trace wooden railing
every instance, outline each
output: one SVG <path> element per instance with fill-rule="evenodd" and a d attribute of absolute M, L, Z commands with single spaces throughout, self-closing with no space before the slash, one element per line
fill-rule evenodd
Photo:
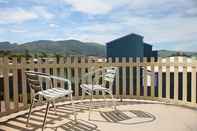
<path fill-rule="evenodd" d="M 22 58 L 12 58 L 2 57 L 0 60 L 0 105 L 0 116 L 8 114 L 22 110 L 27 108 L 30 101 L 30 95 L 31 97 L 30 89 L 26 87 L 25 70 L 33 70 L 51 74 L 67 78 L 71 80 L 75 98 L 78 99 L 82 93 L 79 87 L 80 83 L 85 81 L 81 80 L 82 75 L 87 72 L 93 67 L 97 68 L 107 66 L 115 66 L 119 67 L 113 88 L 113 94 L 118 98 L 125 98 L 146 99 L 162 101 L 170 103 L 179 104 L 192 107 L 197 107 L 196 87 L 196 83 L 197 79 L 196 76 L 197 62 L 195 59 L 181 58 L 176 57 L 174 58 L 167 58 L 163 59 L 158 57 L 156 61 L 154 58 L 149 59 L 147 58 L 139 59 L 141 58 L 133 59 L 119 58 L 111 59 L 113 58 L 108 58 L 107 62 L 96 62 L 91 60 L 86 57 L 69 57 L 57 59 L 49 60 L 51 59 L 40 59 L 28 58 L 30 59 Z M 62 87 L 66 86 L 62 83 L 55 82 L 58 86 Z M 99 96 L 99 93 L 96 94 Z"/>

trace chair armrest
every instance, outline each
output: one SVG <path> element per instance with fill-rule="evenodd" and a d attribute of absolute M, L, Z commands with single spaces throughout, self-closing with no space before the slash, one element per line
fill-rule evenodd
<path fill-rule="evenodd" d="M 119 67 L 115 67 L 111 66 L 112 67 L 104 67 L 96 69 L 83 75 L 80 79 L 82 80 L 83 79 L 88 79 L 86 78 L 91 77 L 92 84 L 93 83 L 98 81 L 94 79 L 93 76 L 94 75 L 99 72 L 104 71 L 107 69 L 113 68 L 117 69 Z M 98 74 L 96 75 L 98 79 L 99 78 L 103 76 L 103 74 Z M 92 78 L 93 78 L 93 79 L 92 80 Z"/>
<path fill-rule="evenodd" d="M 97 69 L 93 71 L 86 73 L 81 77 L 81 79 L 88 78 L 90 76 L 92 76 L 98 72 L 99 72 L 103 70 L 102 68 L 98 69 Z"/>
<path fill-rule="evenodd" d="M 45 73 L 33 71 L 25 71 L 25 73 L 29 73 L 42 76 L 48 76 L 50 75 Z"/>
<path fill-rule="evenodd" d="M 51 79 L 54 79 L 66 82 L 68 83 L 68 89 L 71 90 L 72 90 L 71 85 L 71 81 L 67 79 L 61 77 L 55 76 L 50 76 Z"/>

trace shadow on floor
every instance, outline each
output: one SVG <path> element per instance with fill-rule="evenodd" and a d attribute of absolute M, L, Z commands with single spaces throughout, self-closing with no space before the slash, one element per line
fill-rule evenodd
<path fill-rule="evenodd" d="M 76 122 L 72 120 L 60 126 L 54 128 L 55 131 L 61 130 L 72 131 L 100 131 L 98 128 L 98 126 L 94 124 L 87 121 L 82 120 L 78 119 L 77 122 Z"/>
<path fill-rule="evenodd" d="M 91 121 L 104 122 L 119 123 L 121 124 L 132 125 L 145 123 L 152 122 L 157 119 L 156 118 L 156 117 L 150 113 L 139 110 L 112 110 L 114 111 L 100 112 L 99 111 L 100 116 L 104 119 L 103 120 L 99 120 L 91 119 Z"/>
<path fill-rule="evenodd" d="M 31 119 L 29 124 L 30 126 L 31 127 L 27 128 L 26 127 L 27 114 L 23 114 L 14 118 L 11 119 L 11 118 L 7 121 L 0 123 L 0 131 L 14 131 L 16 130 L 25 131 L 40 130 L 43 120 L 45 112 L 45 107 L 44 109 L 36 110 L 32 113 Z M 138 111 L 130 110 L 130 113 L 134 114 L 134 116 L 131 116 L 124 113 L 124 111 L 101 112 L 100 111 L 100 115 L 104 118 L 104 122 L 110 122 L 117 123 L 124 122 L 124 121 L 136 118 L 142 118 L 148 117 L 147 113 L 150 117 L 146 119 L 148 121 L 141 121 L 137 123 L 129 123 L 132 124 L 137 124 L 145 122 L 150 122 L 155 120 L 156 119 L 152 114 Z M 69 120 L 72 115 L 72 105 L 70 104 L 63 104 L 57 106 L 57 114 L 54 113 L 53 109 L 50 109 L 47 120 L 47 124 L 54 125 L 66 119 L 68 119 Z M 78 127 L 78 128 L 73 130 L 80 131 L 86 130 L 89 131 L 98 130 L 97 127 L 93 126 L 88 126 L 87 122 L 80 122 L 82 123 L 77 123 L 76 127 Z M 89 106 L 89 102 L 81 102 L 83 103 L 78 103 L 74 104 L 76 105 L 77 112 L 82 112 L 87 111 Z M 149 104 L 151 103 L 139 102 L 129 102 L 123 101 L 125 102 L 117 102 L 117 106 L 121 105 L 144 104 Z M 95 101 L 93 107 L 94 109 L 101 108 L 106 106 L 105 102 L 101 101 Z M 72 121 L 69 123 L 65 124 L 58 128 L 64 128 L 62 129 L 69 130 L 66 128 L 71 128 L 72 122 Z M 109 106 L 113 106 L 112 102 L 108 101 L 109 105 Z"/>

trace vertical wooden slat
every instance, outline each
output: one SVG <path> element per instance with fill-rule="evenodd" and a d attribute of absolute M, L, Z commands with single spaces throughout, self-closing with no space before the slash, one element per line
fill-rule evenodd
<path fill-rule="evenodd" d="M 38 58 L 38 61 L 37 66 L 38 72 L 42 72 L 41 65 L 42 67 L 42 59 L 40 58 Z"/>
<path fill-rule="evenodd" d="M 145 64 L 144 68 L 143 79 L 144 93 L 145 98 L 147 95 L 147 76 L 148 76 L 147 72 L 147 68 L 146 64 Z M 145 58 L 144 57 L 143 62 L 146 63 L 147 62 L 147 58 Z"/>
<path fill-rule="evenodd" d="M 46 67 L 45 69 L 45 73 L 48 74 L 50 74 L 50 67 Z M 46 81 L 46 88 L 52 88 L 49 86 L 51 86 L 49 82 L 50 81 Z"/>
<path fill-rule="evenodd" d="M 24 108 L 28 107 L 27 106 L 27 90 L 26 77 L 25 73 L 26 69 L 26 59 L 24 58 L 22 58 L 22 66 L 23 64 L 21 71 L 22 69 L 22 95 Z"/>
<path fill-rule="evenodd" d="M 186 103 L 187 99 L 187 66 L 184 65 L 183 68 L 183 101 L 185 101 Z M 187 63 L 187 59 L 185 58 L 183 58 L 183 63 L 186 64 Z"/>
<path fill-rule="evenodd" d="M 60 77 L 65 78 L 66 78 L 64 75 L 64 67 L 62 65 L 59 69 L 60 73 Z M 60 81 L 60 87 L 63 88 L 64 88 L 65 81 L 64 83 L 64 81 Z"/>
<path fill-rule="evenodd" d="M 139 67 L 140 63 L 140 58 L 137 58 L 137 64 L 138 64 L 136 68 L 137 68 L 137 86 L 136 84 L 137 88 L 136 86 L 137 93 L 137 96 L 140 96 L 140 90 L 141 92 L 140 83 L 140 65 Z"/>
<path fill-rule="evenodd" d="M 178 100 L 178 90 L 179 92 L 178 87 L 178 77 L 179 67 L 177 66 L 178 64 L 178 57 L 175 57 L 174 62 L 175 66 L 174 67 L 174 100 Z"/>
<path fill-rule="evenodd" d="M 155 76 L 154 63 L 154 57 L 151 57 L 151 97 L 155 97 Z"/>
<path fill-rule="evenodd" d="M 82 63 L 81 72 L 81 81 L 83 85 L 85 82 L 84 76 L 83 76 L 85 73 L 85 58 L 83 57 L 81 57 L 81 65 Z M 82 89 L 82 96 L 86 95 L 85 94 L 85 93 Z"/>
<path fill-rule="evenodd" d="M 102 84 L 104 88 L 106 86 L 106 82 L 103 78 L 104 78 L 105 70 L 102 70 L 101 72 L 102 76 Z M 109 59 L 109 61 L 110 61 L 110 60 Z M 112 93 L 113 93 L 113 92 L 112 91 Z"/>
<path fill-rule="evenodd" d="M 119 89 L 119 68 L 117 69 L 116 78 L 116 96 L 119 97 L 120 96 Z M 115 59 L 115 63 L 118 64 L 119 62 L 119 58 L 117 56 Z"/>
<path fill-rule="evenodd" d="M 42 72 L 42 64 L 43 66 L 42 62 L 42 58 L 38 58 L 37 61 L 38 59 L 36 67 L 37 68 L 37 72 Z M 43 97 L 40 97 L 39 95 L 39 101 L 43 101 Z M 41 88 L 44 88 L 42 86 L 44 85 L 42 84 L 41 83 Z M 33 89 L 31 93 L 33 94 L 34 93 Z M 43 81 L 43 79 L 40 80 Z"/>
<path fill-rule="evenodd" d="M 166 62 L 168 65 L 166 67 L 166 98 L 170 98 L 170 58 L 167 58 Z"/>
<path fill-rule="evenodd" d="M 67 59 L 68 65 L 67 70 L 67 74 L 68 78 L 66 79 L 69 79 L 71 82 L 72 83 L 71 70 L 71 66 L 70 68 L 71 64 L 71 57 L 68 57 Z"/>
<path fill-rule="evenodd" d="M 88 60 L 88 67 L 89 65 L 88 69 L 88 73 L 93 72 L 95 69 L 95 67 L 91 65 L 93 64 L 91 64 L 92 62 L 89 58 Z M 88 79 L 88 83 L 92 83 L 93 82 L 92 79 L 92 75 L 89 75 L 87 81 Z"/>
<path fill-rule="evenodd" d="M 110 58 L 112 57 L 108 58 L 108 63 L 111 67 L 112 63 L 112 58 Z M 112 91 L 113 94 L 113 89 L 111 88 L 113 88 L 110 84 L 109 88 L 110 86 L 110 90 Z M 102 74 L 104 74 L 104 71 L 102 71 Z M 106 84 L 105 82 L 104 85 Z M 103 82 L 104 82 L 104 81 L 103 80 Z M 111 84 L 112 84 L 112 83 L 111 82 Z"/>
<path fill-rule="evenodd" d="M 8 59 L 9 58 L 5 57 L 3 59 L 3 64 L 7 66 L 4 67 L 3 74 L 3 76 L 4 80 L 3 78 L 4 82 L 4 94 L 5 108 L 6 112 L 9 112 L 10 110 L 10 100 L 9 91 L 10 93 L 9 86 L 9 72 L 8 63 Z"/>
<path fill-rule="evenodd" d="M 18 59 L 14 58 L 14 63 L 13 63 L 15 67 L 13 70 L 13 91 L 14 105 L 15 110 L 18 111 L 19 107 L 19 104 L 18 106 L 19 102 L 18 99 L 19 101 L 18 94 L 18 79 L 17 64 L 17 60 Z"/>
<path fill-rule="evenodd" d="M 192 86 L 191 93 L 192 91 L 191 99 L 192 103 L 196 104 L 196 96 L 197 98 L 196 89 L 196 65 L 193 65 L 192 68 Z M 197 62 L 196 61 L 195 59 L 192 59 L 192 62 L 193 64 Z"/>
<path fill-rule="evenodd" d="M 78 57 L 75 57 L 74 60 L 74 74 L 75 88 L 75 96 L 78 97 L 79 95 L 79 78 L 78 73 L 79 75 L 78 62 Z"/>
<path fill-rule="evenodd" d="M 159 65 L 158 68 L 158 81 L 159 81 L 158 85 L 159 83 L 158 88 L 158 95 L 161 99 L 162 97 L 162 87 L 163 89 L 162 83 L 163 85 L 162 80 L 162 75 L 163 69 L 162 62 L 162 58 L 158 58 Z"/>
<path fill-rule="evenodd" d="M 34 62 L 33 61 L 34 59 L 33 58 L 29 58 L 29 62 L 28 66 L 30 71 L 33 71 L 34 67 Z M 30 98 L 30 102 L 32 102 L 32 99 L 31 99 L 33 95 L 34 92 L 32 91 L 30 87 L 28 88 L 30 88 L 30 92 L 28 93 L 30 93 L 28 97 Z"/>
<path fill-rule="evenodd" d="M 126 87 L 127 89 L 126 84 L 126 67 L 125 67 L 126 62 L 126 58 L 124 56 L 122 59 L 122 63 L 124 66 L 122 66 L 122 82 L 123 86 L 122 84 L 123 92 L 123 96 L 126 97 Z"/>
<path fill-rule="evenodd" d="M 60 71 L 60 77 L 65 78 L 64 73 L 64 58 L 62 56 L 60 59 L 60 67 L 59 65 L 60 69 L 59 67 Z M 61 81 L 60 83 L 60 87 L 63 88 L 64 88 L 64 81 Z"/>
<path fill-rule="evenodd" d="M 129 58 L 130 67 L 129 72 L 130 70 L 129 74 L 130 82 L 129 90 L 130 88 L 129 93 L 132 97 L 134 93 L 133 92 L 133 59 L 131 58 Z"/>
<path fill-rule="evenodd" d="M 56 76 L 57 76 L 57 68 L 55 66 L 53 69 L 53 75 Z M 55 83 L 53 83 L 55 87 L 59 87 L 57 85 L 58 82 L 55 78 L 53 82 Z"/>
<path fill-rule="evenodd" d="M 58 68 L 56 66 L 54 67 L 53 68 L 53 74 L 54 76 L 58 76 L 57 71 Z M 57 84 L 58 82 L 55 78 L 53 81 L 54 87 L 58 87 Z M 56 65 L 56 62 L 55 63 Z"/>

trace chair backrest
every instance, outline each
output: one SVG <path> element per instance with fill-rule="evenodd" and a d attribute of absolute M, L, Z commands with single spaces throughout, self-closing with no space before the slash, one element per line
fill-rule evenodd
<path fill-rule="evenodd" d="M 117 67 L 106 67 L 105 69 L 104 67 L 104 72 L 103 77 L 104 81 L 106 81 L 112 83 L 114 80 L 116 75 Z"/>
<path fill-rule="evenodd" d="M 39 78 L 41 77 L 45 78 L 49 78 L 48 75 L 43 73 L 31 71 L 27 71 L 25 72 L 26 76 L 27 84 L 28 84 L 30 88 L 36 92 L 41 91 L 42 90 L 42 86 Z"/>

